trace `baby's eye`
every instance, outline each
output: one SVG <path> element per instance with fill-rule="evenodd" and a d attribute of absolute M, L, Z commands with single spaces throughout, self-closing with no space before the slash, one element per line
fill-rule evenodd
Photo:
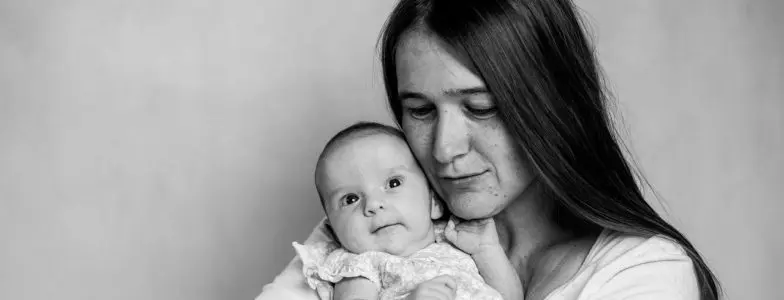
<path fill-rule="evenodd" d="M 391 188 L 395 188 L 400 186 L 401 184 L 402 186 L 402 182 L 400 178 L 393 178 L 388 181 L 388 187 Z"/>
<path fill-rule="evenodd" d="M 344 205 L 350 205 L 358 201 L 359 201 L 359 196 L 355 194 L 352 193 L 345 196 L 344 197 L 342 203 Z"/>

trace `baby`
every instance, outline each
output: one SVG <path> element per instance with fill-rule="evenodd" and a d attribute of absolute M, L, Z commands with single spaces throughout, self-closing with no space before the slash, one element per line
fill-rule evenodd
<path fill-rule="evenodd" d="M 455 225 L 455 219 L 448 222 L 438 221 L 445 213 L 399 130 L 379 123 L 361 122 L 342 130 L 328 142 L 319 158 L 315 173 L 317 190 L 337 243 L 320 243 L 307 245 L 293 244 L 303 263 L 303 271 L 310 287 L 314 289 L 322 300 L 337 299 L 402 299 L 415 292 L 419 296 L 455 294 L 457 299 L 522 299 L 522 288 L 517 275 L 500 245 L 494 223 L 490 220 L 468 226 L 470 221 Z"/>

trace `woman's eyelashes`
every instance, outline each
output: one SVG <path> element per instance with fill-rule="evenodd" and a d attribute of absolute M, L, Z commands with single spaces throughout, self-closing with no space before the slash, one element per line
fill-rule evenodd
<path fill-rule="evenodd" d="M 497 115 L 497 107 L 494 105 L 477 105 L 467 104 L 463 106 L 464 113 L 473 118 L 478 119 L 487 119 Z M 417 106 L 405 108 L 407 112 L 413 119 L 422 120 L 428 119 L 438 115 L 435 106 L 430 104 Z"/>
<path fill-rule="evenodd" d="M 479 119 L 486 119 L 494 116 L 497 112 L 497 108 L 494 106 L 485 107 L 471 106 L 466 106 L 466 111 L 472 115 L 472 117 Z"/>
<path fill-rule="evenodd" d="M 423 105 L 419 106 L 413 107 L 408 107 L 406 108 L 407 112 L 412 118 L 421 120 L 429 117 L 433 114 L 434 110 L 434 109 L 433 105 Z"/>

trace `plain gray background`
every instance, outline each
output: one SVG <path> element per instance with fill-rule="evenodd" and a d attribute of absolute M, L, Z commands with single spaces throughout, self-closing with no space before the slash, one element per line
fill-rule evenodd
<path fill-rule="evenodd" d="M 335 131 L 359 119 L 389 122 L 375 49 L 377 34 L 394 1 L 390 0 L 235 0 L 51 0 L 1 0 L 0 9 L 0 299 L 253 299 L 293 256 L 291 241 L 304 239 L 322 214 L 312 182 L 313 164 L 322 145 Z M 784 210 L 784 137 L 784 20 L 784 2 L 776 0 L 662 0 L 581 0 L 611 87 L 617 99 L 624 133 L 639 164 L 664 199 L 652 202 L 697 245 L 720 278 L 730 299 L 773 299 L 782 297 L 784 240 L 779 230 L 774 230 Z"/>

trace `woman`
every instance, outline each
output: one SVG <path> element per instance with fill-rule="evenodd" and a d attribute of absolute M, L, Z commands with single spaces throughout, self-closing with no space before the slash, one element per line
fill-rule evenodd
<path fill-rule="evenodd" d="M 593 50 L 587 40 L 573 4 L 568 0 L 402 0 L 394 9 L 381 36 L 381 58 L 389 104 L 411 148 L 437 192 L 445 200 L 452 214 L 473 224 L 493 217 L 508 257 L 515 267 L 525 289 L 526 299 L 719 299 L 718 282 L 692 244 L 647 204 L 616 137 L 606 110 L 606 99 Z M 315 299 L 308 291 L 294 261 L 259 298 Z M 314 240 L 329 238 L 320 226 L 309 239 Z M 450 290 L 442 288 L 442 296 L 449 300 Z M 410 298 L 419 296 L 417 289 Z M 434 288 L 431 283 L 421 288 Z"/>

